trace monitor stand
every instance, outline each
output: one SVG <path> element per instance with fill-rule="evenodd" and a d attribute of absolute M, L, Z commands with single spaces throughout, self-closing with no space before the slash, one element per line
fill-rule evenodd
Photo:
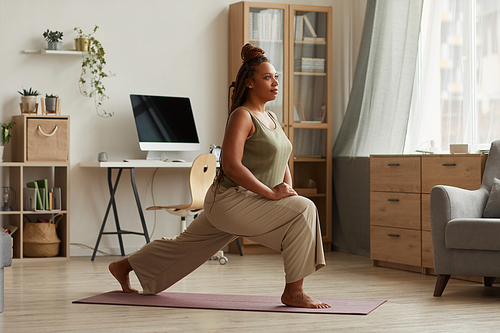
<path fill-rule="evenodd" d="M 158 161 L 167 161 L 168 159 L 164 151 L 148 151 L 148 153 L 146 159 L 147 160 Z"/>

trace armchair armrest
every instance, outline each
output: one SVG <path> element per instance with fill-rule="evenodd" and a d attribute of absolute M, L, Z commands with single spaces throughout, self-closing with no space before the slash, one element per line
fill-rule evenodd
<path fill-rule="evenodd" d="M 12 242 L 11 237 L 10 235 L 6 233 L 0 232 L 0 268 L 11 266 L 12 262 Z"/>

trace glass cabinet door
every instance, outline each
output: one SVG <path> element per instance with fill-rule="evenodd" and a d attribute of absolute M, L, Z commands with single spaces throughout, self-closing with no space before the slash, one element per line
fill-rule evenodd
<path fill-rule="evenodd" d="M 279 76 L 279 87 L 277 99 L 266 104 L 266 109 L 275 113 L 281 123 L 285 123 L 284 114 L 284 94 L 285 87 L 283 83 L 285 82 L 284 71 L 285 64 L 284 45 L 284 9 L 255 8 L 251 7 L 249 10 L 249 42 L 254 45 L 260 47 L 265 51 L 265 55 L 275 68 Z"/>
<path fill-rule="evenodd" d="M 293 73 L 294 77 L 293 84 L 293 122 L 298 123 L 327 123 L 327 105 L 328 93 L 327 88 L 328 84 L 327 75 L 327 35 L 328 17 L 326 12 L 302 11 L 294 10 L 293 30 L 294 34 L 292 37 L 294 41 L 293 54 Z"/>
<path fill-rule="evenodd" d="M 321 11 L 311 6 L 292 6 L 290 17 L 290 31 L 289 42 L 291 46 L 289 58 L 290 65 L 289 72 L 291 77 L 289 91 L 289 136 L 293 144 L 293 155 L 290 167 L 293 177 L 293 183 L 296 191 L 314 201 L 320 217 L 322 233 L 326 239 L 330 239 L 331 226 L 331 133 L 329 116 L 331 107 L 331 80 L 329 72 L 331 55 L 330 45 L 329 41 L 331 26 L 330 8 L 323 7 Z"/>

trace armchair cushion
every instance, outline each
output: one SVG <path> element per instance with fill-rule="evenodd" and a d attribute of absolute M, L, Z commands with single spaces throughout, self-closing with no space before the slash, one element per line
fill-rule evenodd
<path fill-rule="evenodd" d="M 478 250 L 500 251 L 500 219 L 484 218 L 458 218 L 452 220 L 447 223 L 445 233 L 445 244 L 447 249 Z"/>
<path fill-rule="evenodd" d="M 489 197 L 483 213 L 484 218 L 500 218 L 500 180 L 496 178 L 494 178 L 494 182 L 493 182 Z"/>

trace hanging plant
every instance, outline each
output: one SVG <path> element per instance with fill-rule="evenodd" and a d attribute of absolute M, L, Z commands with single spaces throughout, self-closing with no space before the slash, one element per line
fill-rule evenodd
<path fill-rule="evenodd" d="M 82 52 L 82 67 L 78 83 L 81 94 L 86 97 L 93 98 L 97 114 L 102 117 L 111 117 L 115 112 L 108 112 L 102 108 L 102 102 L 109 98 L 106 94 L 103 79 L 113 76 L 116 74 L 103 70 L 106 64 L 104 48 L 100 42 L 93 36 L 99 27 L 96 25 L 90 34 L 84 34 L 78 26 L 73 29 L 78 33 L 78 38 L 85 38 L 89 39 L 88 52 Z"/>

